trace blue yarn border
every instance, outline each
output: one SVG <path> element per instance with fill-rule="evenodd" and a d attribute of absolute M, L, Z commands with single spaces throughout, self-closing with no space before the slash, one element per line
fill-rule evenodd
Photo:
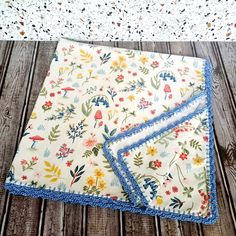
<path fill-rule="evenodd" d="M 131 172 L 124 159 L 124 155 L 125 153 L 130 151 L 155 138 L 161 135 L 165 132 L 181 124 L 206 111 L 206 106 L 203 107 L 203 108 L 199 110 L 187 115 L 188 116 L 184 116 L 179 120 L 168 125 L 169 126 L 164 127 L 159 130 L 154 132 L 150 135 L 145 137 L 145 138 L 138 141 L 121 149 L 117 152 L 118 159 L 118 163 L 122 166 L 123 171 L 126 173 L 127 177 L 131 182 L 133 189 L 135 189 L 135 193 L 136 191 L 140 197 L 141 201 L 144 206 L 149 207 L 149 204 L 147 200 L 137 182 Z M 125 184 L 129 195 L 132 195 L 133 193 L 127 184 L 126 182 Z"/>
<path fill-rule="evenodd" d="M 147 207 L 148 203 L 137 183 L 124 162 L 121 154 L 128 151 L 137 144 L 137 146 L 145 140 L 140 140 L 136 143 L 131 145 L 126 148 L 121 149 L 117 151 L 119 165 L 123 166 L 121 172 L 117 166 L 116 161 L 112 155 L 109 151 L 109 143 L 113 143 L 120 139 L 130 136 L 153 124 L 166 117 L 169 117 L 182 109 L 187 106 L 191 103 L 196 99 L 204 95 L 207 95 L 207 103 L 205 108 L 201 109 L 190 114 L 174 124 L 174 126 L 178 125 L 186 120 L 191 118 L 207 109 L 208 115 L 209 139 L 209 177 L 210 181 L 211 209 L 211 216 L 204 218 L 189 214 L 189 215 L 164 211 L 150 208 L 146 208 L 146 212 L 151 215 L 158 215 L 162 217 L 172 218 L 179 220 L 189 220 L 195 222 L 209 224 L 215 223 L 218 217 L 218 213 L 216 191 L 215 174 L 214 151 L 213 146 L 214 146 L 213 121 L 212 96 L 212 67 L 209 61 L 207 59 L 204 64 L 205 90 L 204 92 L 200 93 L 187 101 L 186 103 L 180 105 L 179 107 L 161 115 L 131 130 L 124 133 L 119 134 L 105 142 L 103 149 L 106 156 L 110 162 L 112 167 L 114 171 L 120 179 L 125 189 L 131 198 L 131 199 L 135 199 L 134 191 L 138 194 L 144 206 Z M 159 135 L 169 129 L 171 127 L 168 127 L 150 135 L 150 140 L 154 135 Z M 131 182 L 132 188 L 134 190 L 131 190 L 125 179 L 125 174 L 127 179 Z"/>
<path fill-rule="evenodd" d="M 210 115 L 209 120 L 209 126 L 210 130 L 209 135 L 210 174 L 210 184 L 212 204 L 211 205 L 212 209 L 212 213 L 211 217 L 205 218 L 189 215 L 182 214 L 166 211 L 160 211 L 144 207 L 139 207 L 134 205 L 130 202 L 119 200 L 114 200 L 111 198 L 102 196 L 86 195 L 76 193 L 64 192 L 57 191 L 49 189 L 41 189 L 37 188 L 10 182 L 6 181 L 5 186 L 11 193 L 18 195 L 30 196 L 36 198 L 40 197 L 43 198 L 62 201 L 70 203 L 78 203 L 82 205 L 87 205 L 96 206 L 115 209 L 123 211 L 129 211 L 135 213 L 147 214 L 152 215 L 158 215 L 161 217 L 181 220 L 186 221 L 191 221 L 199 223 L 211 224 L 215 223 L 218 214 L 217 207 L 216 197 L 215 174 L 214 160 L 213 151 L 214 151 L 213 146 L 213 132 L 212 121 L 211 86 L 212 70 L 211 65 L 207 60 L 204 65 L 205 88 L 207 95 L 207 103 L 208 111 Z M 112 167 L 114 171 L 120 179 L 122 186 L 124 183 L 124 178 L 122 182 L 123 177 L 116 165 L 112 156 L 109 151 L 109 143 L 124 137 L 128 137 L 133 134 L 140 131 L 146 127 L 151 125 L 159 120 L 169 116 L 179 111 L 185 107 L 196 99 L 206 93 L 200 93 L 194 97 L 190 99 L 185 103 L 176 108 L 137 127 L 119 135 L 105 142 L 103 147 L 104 153 L 107 157 L 110 162 Z M 133 202 L 136 200 L 132 199 L 130 200 Z"/>

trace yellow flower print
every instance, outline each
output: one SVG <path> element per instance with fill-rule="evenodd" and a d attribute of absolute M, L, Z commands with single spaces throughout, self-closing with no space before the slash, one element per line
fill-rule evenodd
<path fill-rule="evenodd" d="M 117 61 L 113 61 L 112 63 L 112 67 L 118 67 L 119 63 Z"/>
<path fill-rule="evenodd" d="M 199 166 L 203 164 L 204 162 L 204 158 L 200 156 L 197 154 L 193 159 L 193 161 L 194 165 Z"/>
<path fill-rule="evenodd" d="M 68 67 L 60 67 L 59 70 L 59 76 L 63 74 L 64 73 L 66 73 L 64 72 L 70 68 Z"/>
<path fill-rule="evenodd" d="M 96 182 L 95 183 L 95 179 L 91 176 L 87 178 L 86 184 L 89 186 L 94 186 Z"/>
<path fill-rule="evenodd" d="M 120 62 L 123 62 L 127 59 L 123 56 L 119 56 L 118 59 Z"/>
<path fill-rule="evenodd" d="M 157 154 L 157 149 L 155 147 L 151 146 L 150 145 L 147 149 L 147 155 L 149 155 L 153 157 L 153 156 Z"/>
<path fill-rule="evenodd" d="M 186 94 L 189 90 L 189 88 L 180 88 L 180 91 L 181 97 L 185 96 Z"/>
<path fill-rule="evenodd" d="M 119 71 L 122 72 L 123 70 L 123 69 L 127 68 L 126 58 L 123 56 L 119 56 L 117 60 L 112 61 L 111 67 L 110 67 L 114 73 L 115 72 Z"/>
<path fill-rule="evenodd" d="M 134 100 L 135 100 L 135 96 L 133 95 L 129 95 L 128 98 L 131 102 Z"/>
<path fill-rule="evenodd" d="M 204 81 L 204 77 L 201 70 L 195 70 L 196 75 L 199 81 L 202 81 L 200 82 Z"/>
<path fill-rule="evenodd" d="M 123 69 L 127 68 L 127 63 L 121 63 L 121 68 Z"/>
<path fill-rule="evenodd" d="M 98 182 L 98 189 L 103 190 L 106 188 L 106 182 L 102 180 Z"/>
<path fill-rule="evenodd" d="M 93 70 L 94 69 L 88 69 L 88 73 L 91 74 L 92 74 Z"/>
<path fill-rule="evenodd" d="M 146 64 L 144 63 L 148 62 L 148 57 L 144 56 L 141 56 L 140 59 L 139 59 L 142 64 Z"/>
<path fill-rule="evenodd" d="M 105 176 L 104 172 L 100 169 L 95 169 L 94 173 L 96 177 L 97 178 L 101 178 Z"/>
<path fill-rule="evenodd" d="M 82 73 L 78 73 L 76 77 L 78 78 L 76 79 L 82 79 L 83 77 Z"/>
<path fill-rule="evenodd" d="M 30 119 L 31 118 L 32 119 L 36 119 L 37 117 L 37 116 L 36 112 L 32 112 L 31 115 Z"/>
<path fill-rule="evenodd" d="M 156 200 L 156 204 L 159 206 L 163 204 L 163 197 L 161 196 L 157 196 Z"/>

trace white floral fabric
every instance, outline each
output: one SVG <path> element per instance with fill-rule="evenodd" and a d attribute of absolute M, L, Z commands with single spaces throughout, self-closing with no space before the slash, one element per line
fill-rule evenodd
<path fill-rule="evenodd" d="M 214 223 L 217 215 L 214 176 L 214 160 L 212 148 L 212 119 L 210 87 L 210 65 L 203 59 L 141 51 L 85 44 L 62 38 L 59 42 L 46 78 L 8 174 L 5 186 L 13 193 L 83 204 L 87 204 L 147 214 L 205 223 Z"/>

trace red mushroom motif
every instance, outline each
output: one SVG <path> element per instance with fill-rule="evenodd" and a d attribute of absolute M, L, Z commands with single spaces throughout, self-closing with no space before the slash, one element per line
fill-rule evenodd
<path fill-rule="evenodd" d="M 64 93 L 63 97 L 65 97 L 68 91 L 74 91 L 75 89 L 71 87 L 67 87 L 60 89 L 64 91 Z"/>
<path fill-rule="evenodd" d="M 166 98 L 168 93 L 171 93 L 171 89 L 169 85 L 167 83 L 164 88 L 165 96 L 165 100 Z"/>
<path fill-rule="evenodd" d="M 102 114 L 101 110 L 97 110 L 94 117 L 95 121 L 95 123 L 94 128 L 95 128 L 98 120 L 102 119 Z"/>
<path fill-rule="evenodd" d="M 32 149 L 36 147 L 35 146 L 36 141 L 40 141 L 44 140 L 44 138 L 38 135 L 34 136 L 28 138 L 34 141 L 33 142 L 31 146 Z"/>

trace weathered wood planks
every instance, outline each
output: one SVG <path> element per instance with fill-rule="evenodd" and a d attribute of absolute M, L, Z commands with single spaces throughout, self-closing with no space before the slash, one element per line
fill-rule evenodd
<path fill-rule="evenodd" d="M 1 132 L 0 141 L 0 169 L 0 187 L 1 185 L 0 194 L 0 206 L 1 222 L 2 228 L 6 225 L 7 216 L 8 212 L 7 209 L 10 203 L 10 198 L 7 192 L 3 188 L 3 184 L 5 180 L 7 172 L 11 164 L 11 162 L 16 150 L 22 130 L 22 124 L 24 119 L 25 109 L 25 102 L 27 98 L 27 93 L 31 79 L 30 75 L 32 70 L 33 64 L 33 56 L 35 52 L 35 43 L 33 42 L 28 43 L 24 42 L 16 42 L 14 45 L 11 56 L 2 88 L 0 102 L 1 109 L 0 118 L 0 134 Z"/>

